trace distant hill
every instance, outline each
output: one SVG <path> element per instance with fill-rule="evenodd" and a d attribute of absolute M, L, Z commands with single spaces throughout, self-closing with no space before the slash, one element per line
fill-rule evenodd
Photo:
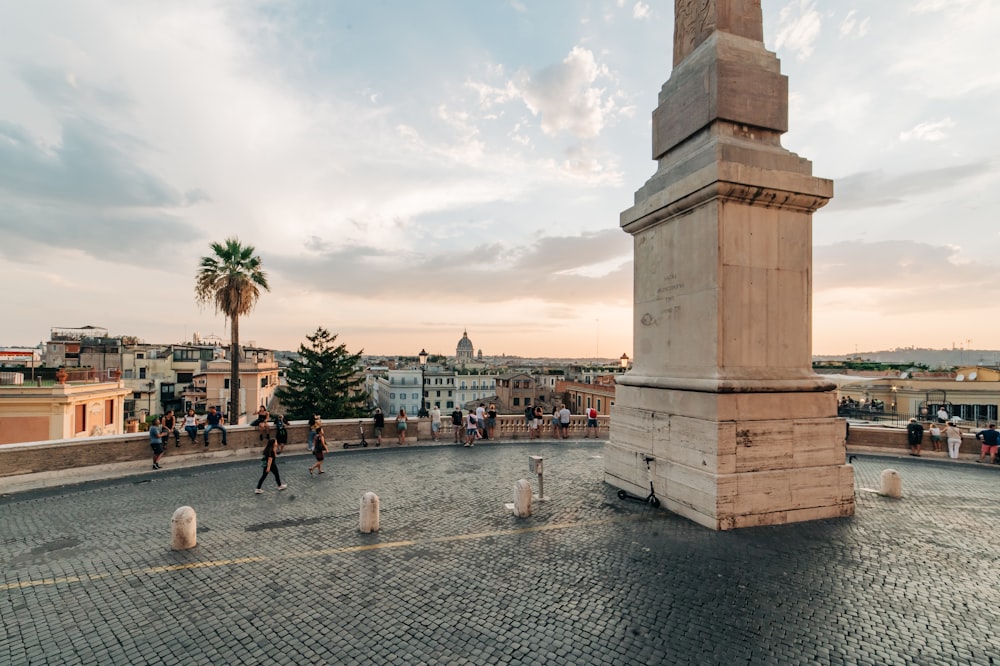
<path fill-rule="evenodd" d="M 861 359 L 893 364 L 912 363 L 919 363 L 927 365 L 930 369 L 948 368 L 966 365 L 979 365 L 996 367 L 1000 366 L 1000 351 L 994 350 L 902 348 L 891 350 L 863 352 L 841 355 L 813 355 L 814 361 L 825 360 L 844 360 Z"/>

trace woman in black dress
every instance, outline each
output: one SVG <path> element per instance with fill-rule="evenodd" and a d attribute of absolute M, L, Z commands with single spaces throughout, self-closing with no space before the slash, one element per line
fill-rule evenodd
<path fill-rule="evenodd" d="M 308 469 L 311 476 L 314 469 L 318 469 L 318 473 L 320 474 L 324 473 L 322 466 L 326 451 L 328 450 L 325 440 L 325 436 L 321 427 L 317 432 L 314 441 L 314 448 L 313 453 L 317 461 Z"/>
<path fill-rule="evenodd" d="M 263 493 L 262 484 L 269 473 L 273 473 L 279 491 L 287 489 L 287 485 L 281 483 L 279 472 L 276 462 L 276 442 L 274 438 L 269 438 L 265 446 L 262 459 L 262 464 L 263 472 L 258 482 L 255 492 L 257 494 Z"/>

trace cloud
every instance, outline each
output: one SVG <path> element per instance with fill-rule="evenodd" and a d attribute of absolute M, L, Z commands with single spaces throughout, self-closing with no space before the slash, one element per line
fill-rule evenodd
<path fill-rule="evenodd" d="M 795 0 L 781 10 L 779 16 L 779 27 L 776 40 L 776 49 L 786 49 L 796 54 L 799 60 L 804 60 L 811 55 L 821 32 L 822 20 L 813 0 Z"/>
<path fill-rule="evenodd" d="M 911 311 L 917 318 L 922 309 L 940 307 L 950 311 L 982 309 L 984 294 L 996 293 L 1000 288 L 1000 274 L 992 264 L 966 258 L 958 245 L 936 245 L 917 241 L 901 240 L 868 243 L 857 241 L 846 241 L 814 248 L 814 283 L 817 305 L 826 308 L 853 308 L 878 311 L 893 315 Z"/>
<path fill-rule="evenodd" d="M 856 10 L 850 10 L 842 22 L 840 28 L 840 33 L 841 37 L 858 39 L 867 35 L 869 30 L 870 22 L 870 17 L 866 17 L 858 21 Z"/>
<path fill-rule="evenodd" d="M 264 256 L 265 265 L 316 292 L 370 298 L 414 299 L 446 292 L 457 299 L 481 300 L 487 293 L 491 301 L 503 302 L 529 298 L 558 302 L 585 293 L 596 301 L 620 303 L 630 294 L 632 276 L 631 259 L 631 238 L 617 228 L 567 237 L 547 236 L 527 244 L 511 244 L 499 241 L 463 243 L 421 253 L 407 248 L 387 248 L 338 243 L 316 238 L 309 242 L 306 255 L 293 258 Z"/>
<path fill-rule="evenodd" d="M 648 20 L 651 14 L 649 5 L 642 2 L 636 2 L 633 8 L 633 18 L 640 20 Z"/>
<path fill-rule="evenodd" d="M 158 265 L 155 258 L 163 252 L 200 240 L 205 234 L 195 226 L 180 217 L 161 212 L 124 209 L 97 209 L 87 206 L 61 205 L 44 202 L 5 201 L 0 197 L 0 233 L 7 241 L 0 245 L 0 255 L 12 261 L 31 263 L 51 261 L 51 249 L 67 250 L 99 260 L 139 266 Z M 165 253 L 162 268 L 175 269 L 177 264 Z"/>
<path fill-rule="evenodd" d="M 948 138 L 947 130 L 955 127 L 954 121 L 950 117 L 946 117 L 938 122 L 922 123 L 917 125 L 909 130 L 904 131 L 899 134 L 900 141 L 906 142 L 911 140 L 918 141 L 925 141 L 929 142 L 940 141 Z"/>
<path fill-rule="evenodd" d="M 59 200 L 103 206 L 178 206 L 185 203 L 184 195 L 161 179 L 143 169 L 133 155 L 142 143 L 129 136 L 85 119 L 70 119 L 63 123 L 61 141 L 55 146 L 43 146 L 23 128 L 0 120 L 0 189 L 20 198 Z"/>
<path fill-rule="evenodd" d="M 896 205 L 910 199 L 949 189 L 974 179 L 994 173 L 1000 166 L 993 162 L 977 162 L 962 165 L 910 172 L 890 176 L 881 171 L 856 173 L 836 180 L 835 196 L 827 208 L 831 211 L 842 211 Z"/>
<path fill-rule="evenodd" d="M 561 63 L 544 68 L 533 75 L 522 74 L 518 87 L 529 110 L 540 119 L 541 129 L 547 134 L 553 135 L 565 131 L 579 138 L 586 138 L 598 136 L 616 107 L 613 97 L 606 94 L 606 90 L 594 85 L 599 78 L 611 79 L 606 67 L 598 64 L 592 52 L 585 48 L 576 45 Z"/>

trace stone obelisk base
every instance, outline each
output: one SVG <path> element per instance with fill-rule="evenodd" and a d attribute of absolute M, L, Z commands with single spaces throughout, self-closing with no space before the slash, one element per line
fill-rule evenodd
<path fill-rule="evenodd" d="M 650 492 L 650 474 L 656 495 L 667 509 L 710 528 L 720 530 L 849 516 L 854 512 L 853 468 L 845 463 L 845 425 L 843 419 L 827 416 L 836 410 L 833 392 L 713 393 L 618 384 L 610 440 L 605 447 L 605 481 L 643 498 Z M 648 471 L 646 457 L 653 458 Z"/>

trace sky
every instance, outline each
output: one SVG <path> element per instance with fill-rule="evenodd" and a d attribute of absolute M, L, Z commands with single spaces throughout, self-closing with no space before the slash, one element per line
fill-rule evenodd
<path fill-rule="evenodd" d="M 194 300 L 194 275 L 211 242 L 234 236 L 258 249 L 271 286 L 241 325 L 241 340 L 276 349 L 295 349 L 321 325 L 354 351 L 376 354 L 452 354 L 463 330 L 485 355 L 632 357 L 632 244 L 618 217 L 653 171 L 649 121 L 672 61 L 673 2 L 646 0 L 271 0 L 76 0 L 0 1 L 0 278 L 3 284 L 0 346 L 33 345 L 48 338 L 50 328 L 93 325 L 150 342 L 183 342 L 195 334 L 229 336 L 226 320 Z M 994 222 L 1000 199 L 1000 75 L 994 48 L 1000 5 L 993 0 L 763 0 L 765 46 L 776 53 L 789 80 L 789 128 L 782 145 L 813 162 L 814 175 L 835 180 L 835 199 L 814 216 L 813 352 L 826 355 L 909 346 L 1000 349 L 1000 227 Z"/>

